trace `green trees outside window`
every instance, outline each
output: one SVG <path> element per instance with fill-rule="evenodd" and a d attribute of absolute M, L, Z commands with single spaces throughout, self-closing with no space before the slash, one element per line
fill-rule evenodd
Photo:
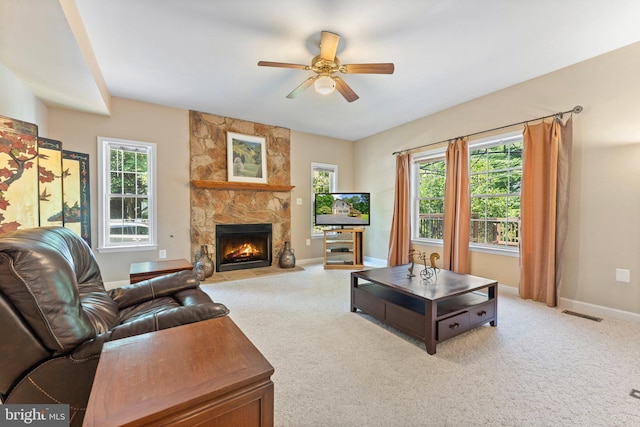
<path fill-rule="evenodd" d="M 443 240 L 444 211 L 444 201 L 446 174 L 446 163 L 444 158 L 436 158 L 418 164 L 418 179 L 419 185 L 417 234 L 421 238 Z"/>
<path fill-rule="evenodd" d="M 517 247 L 519 239 L 520 195 L 522 172 L 522 136 L 518 135 L 504 138 L 470 148 L 469 157 L 469 170 L 471 205 L 470 240 L 471 244 L 508 247 Z M 446 162 L 443 155 L 427 158 L 417 161 L 415 166 L 417 187 L 416 208 L 414 212 L 417 216 L 415 238 L 443 240 L 444 204 L 444 196 L 446 181 Z"/>
<path fill-rule="evenodd" d="M 312 172 L 311 176 L 312 182 L 312 203 L 315 203 L 315 195 L 318 193 L 330 193 L 336 191 L 337 183 L 337 176 L 338 166 L 332 164 L 312 163 Z M 312 205 L 312 219 L 312 235 L 322 235 L 323 230 L 331 228 L 327 226 L 316 226 L 315 224 L 314 205 Z"/>
<path fill-rule="evenodd" d="M 110 215 L 109 234 L 109 243 L 134 242 L 149 242 L 148 224 L 149 220 L 148 181 L 148 154 L 134 149 L 111 146 L 110 151 L 110 185 L 109 208 Z"/>
<path fill-rule="evenodd" d="M 518 137 L 514 140 L 510 140 L 499 145 L 491 146 L 470 150 L 470 181 L 471 209 L 470 242 L 485 245 L 517 246 L 519 241 L 520 195 L 522 172 L 522 138 Z"/>

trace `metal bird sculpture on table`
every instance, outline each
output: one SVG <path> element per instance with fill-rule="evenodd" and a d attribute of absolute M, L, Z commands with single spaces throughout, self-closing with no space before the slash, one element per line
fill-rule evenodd
<path fill-rule="evenodd" d="M 440 259 L 440 255 L 435 252 L 430 254 L 429 258 L 430 264 L 428 267 L 427 262 L 427 257 L 426 252 L 421 252 L 413 248 L 409 249 L 409 255 L 411 260 L 411 264 L 408 269 L 407 277 L 415 277 L 415 274 L 413 273 L 414 265 L 414 256 L 417 255 L 418 259 L 423 260 L 424 269 L 420 272 L 420 276 L 423 280 L 427 280 L 435 276 L 436 280 L 439 269 L 436 265 L 436 260 Z"/>
<path fill-rule="evenodd" d="M 409 268 L 408 269 L 408 277 L 415 277 L 415 274 L 413 274 L 414 264 L 414 255 L 417 251 L 415 249 L 411 248 L 409 251 L 409 255 L 411 260 L 411 264 Z"/>
<path fill-rule="evenodd" d="M 439 254 L 434 252 L 430 256 L 429 258 L 431 266 L 427 266 L 427 258 L 426 253 L 422 252 L 424 253 L 420 253 L 419 258 L 423 260 L 424 266 L 425 267 L 420 273 L 420 275 L 423 280 L 427 280 L 435 276 L 436 281 L 437 279 L 437 274 L 440 269 L 435 266 L 435 261 L 440 258 Z"/>
<path fill-rule="evenodd" d="M 438 253 L 435 252 L 430 255 L 430 259 L 431 267 L 435 269 L 436 267 L 437 269 L 435 261 L 439 259 L 440 259 L 440 257 Z"/>

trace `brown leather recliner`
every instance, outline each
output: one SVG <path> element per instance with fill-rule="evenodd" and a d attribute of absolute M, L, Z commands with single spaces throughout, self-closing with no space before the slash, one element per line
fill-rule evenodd
<path fill-rule="evenodd" d="M 79 236 L 69 229 L 58 227 L 48 227 L 22 230 L 0 235 L 0 397 L 5 404 L 70 404 L 71 425 L 81 425 L 103 343 L 109 341 L 226 315 L 229 311 L 223 304 L 215 303 L 199 288 L 199 282 L 192 271 L 184 271 L 154 278 L 109 291 L 105 290 L 98 265 L 90 248 Z M 166 349 L 173 352 L 181 349 Z"/>

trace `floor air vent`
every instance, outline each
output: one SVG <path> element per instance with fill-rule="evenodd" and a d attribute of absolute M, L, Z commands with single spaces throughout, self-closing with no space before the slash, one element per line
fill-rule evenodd
<path fill-rule="evenodd" d="M 603 320 L 604 319 L 600 318 L 580 313 L 568 310 L 563 310 L 562 314 L 563 313 L 583 318 L 599 322 Z"/>

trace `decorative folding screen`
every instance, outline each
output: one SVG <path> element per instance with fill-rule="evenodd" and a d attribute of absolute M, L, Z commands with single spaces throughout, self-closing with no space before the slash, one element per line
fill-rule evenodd
<path fill-rule="evenodd" d="M 37 125 L 9 118 L 0 117 L 0 234 L 18 229 L 37 227 L 39 223 L 38 212 L 38 204 Z"/>
<path fill-rule="evenodd" d="M 40 226 L 46 226 L 63 225 L 63 216 L 62 211 L 63 203 L 62 148 L 62 143 L 59 141 L 38 137 L 38 150 L 39 196 Z"/>
<path fill-rule="evenodd" d="M 87 154 L 63 150 L 62 155 L 63 180 L 64 190 L 64 226 L 72 229 L 78 234 L 91 246 L 90 198 L 89 194 L 89 155 Z"/>
<path fill-rule="evenodd" d="M 62 142 L 38 136 L 38 127 L 34 124 L 0 116 L 0 233 L 41 226 L 65 226 L 73 229 L 91 246 L 89 204 L 89 155 L 62 150 Z"/>

